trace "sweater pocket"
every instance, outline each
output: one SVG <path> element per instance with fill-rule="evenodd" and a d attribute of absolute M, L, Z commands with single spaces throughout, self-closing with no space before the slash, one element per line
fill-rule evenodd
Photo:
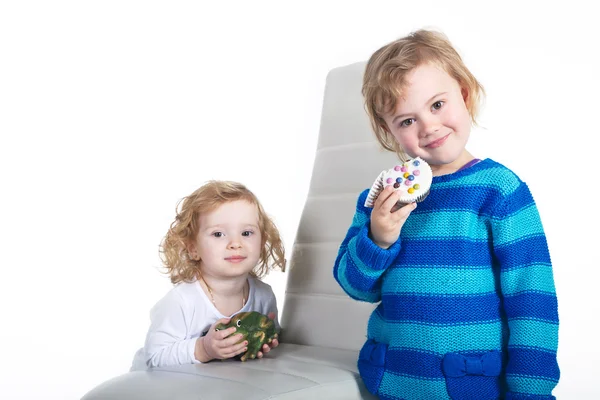
<path fill-rule="evenodd" d="M 371 339 L 369 339 L 363 346 L 359 354 L 358 365 L 358 369 L 362 379 L 369 392 L 376 395 L 378 394 L 379 389 L 383 376 L 385 368 L 385 362 L 387 350 L 387 344 L 377 342 Z"/>
<path fill-rule="evenodd" d="M 501 383 L 500 379 L 502 372 L 502 353 L 498 351 L 491 351 L 483 353 L 477 353 L 470 355 L 465 355 L 458 353 L 447 353 L 442 360 L 442 368 L 445 378 L 447 391 L 452 400 L 495 400 L 501 398 Z"/>

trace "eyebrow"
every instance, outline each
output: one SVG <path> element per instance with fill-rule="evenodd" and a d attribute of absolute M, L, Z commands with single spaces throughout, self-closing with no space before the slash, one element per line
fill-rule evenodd
<path fill-rule="evenodd" d="M 427 104 L 431 102 L 437 97 L 448 93 L 446 92 L 440 92 L 431 97 L 430 99 L 425 102 L 425 104 Z M 395 124 L 397 120 L 405 117 L 411 114 L 401 114 L 396 116 L 395 116 L 392 121 L 392 124 Z"/>
<path fill-rule="evenodd" d="M 217 228 L 221 229 L 225 228 L 225 226 L 221 224 L 217 224 L 206 227 L 205 229 L 203 229 L 204 232 L 212 230 Z M 246 224 L 245 224 L 240 225 L 244 227 L 244 228 L 248 227 L 259 230 L 259 226 L 252 223 L 248 223 Z"/>

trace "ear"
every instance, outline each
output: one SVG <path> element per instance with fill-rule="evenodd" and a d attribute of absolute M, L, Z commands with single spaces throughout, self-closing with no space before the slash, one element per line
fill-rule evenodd
<path fill-rule="evenodd" d="M 386 132 L 390 134 L 391 134 L 391 133 L 387 125 L 384 121 L 381 121 L 379 125 L 380 125 L 380 128 L 384 130 Z"/>
<path fill-rule="evenodd" d="M 461 87 L 461 92 L 463 99 L 466 105 L 467 103 L 468 105 L 469 93 L 469 92 L 467 88 L 463 87 L 462 89 Z"/>
<path fill-rule="evenodd" d="M 186 245 L 186 249 L 188 252 L 190 259 L 194 260 L 198 260 L 200 258 L 199 257 L 196 245 L 195 243 L 189 243 Z"/>

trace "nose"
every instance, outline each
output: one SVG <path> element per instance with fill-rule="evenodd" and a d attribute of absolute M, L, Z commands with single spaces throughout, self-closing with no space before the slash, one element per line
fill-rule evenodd
<path fill-rule="evenodd" d="M 241 242 L 238 238 L 232 238 L 228 245 L 228 248 L 231 249 L 238 249 L 242 247 Z"/>
<path fill-rule="evenodd" d="M 422 127 L 421 125 L 420 136 L 422 137 L 426 137 L 430 135 L 434 134 L 440 130 L 441 126 L 439 119 L 434 116 L 430 116 L 421 119 Z"/>

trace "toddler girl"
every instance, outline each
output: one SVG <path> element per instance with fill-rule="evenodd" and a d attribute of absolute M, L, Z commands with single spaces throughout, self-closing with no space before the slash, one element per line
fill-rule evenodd
<path fill-rule="evenodd" d="M 284 249 L 277 228 L 266 214 L 255 195 L 239 183 L 223 181 L 210 181 L 182 200 L 175 219 L 161 244 L 162 260 L 174 286 L 151 310 L 151 322 L 144 347 L 137 352 L 131 370 L 170 365 L 202 363 L 215 359 L 230 358 L 245 352 L 247 343 L 241 340 L 241 334 L 233 335 L 236 327 L 215 331 L 215 324 L 229 322 L 230 317 L 240 312 L 257 311 L 274 320 L 278 331 L 276 299 L 270 285 L 258 280 L 274 268 L 285 269 Z M 265 344 L 257 356 L 261 356 L 279 344 L 276 339 L 269 345 Z"/>

